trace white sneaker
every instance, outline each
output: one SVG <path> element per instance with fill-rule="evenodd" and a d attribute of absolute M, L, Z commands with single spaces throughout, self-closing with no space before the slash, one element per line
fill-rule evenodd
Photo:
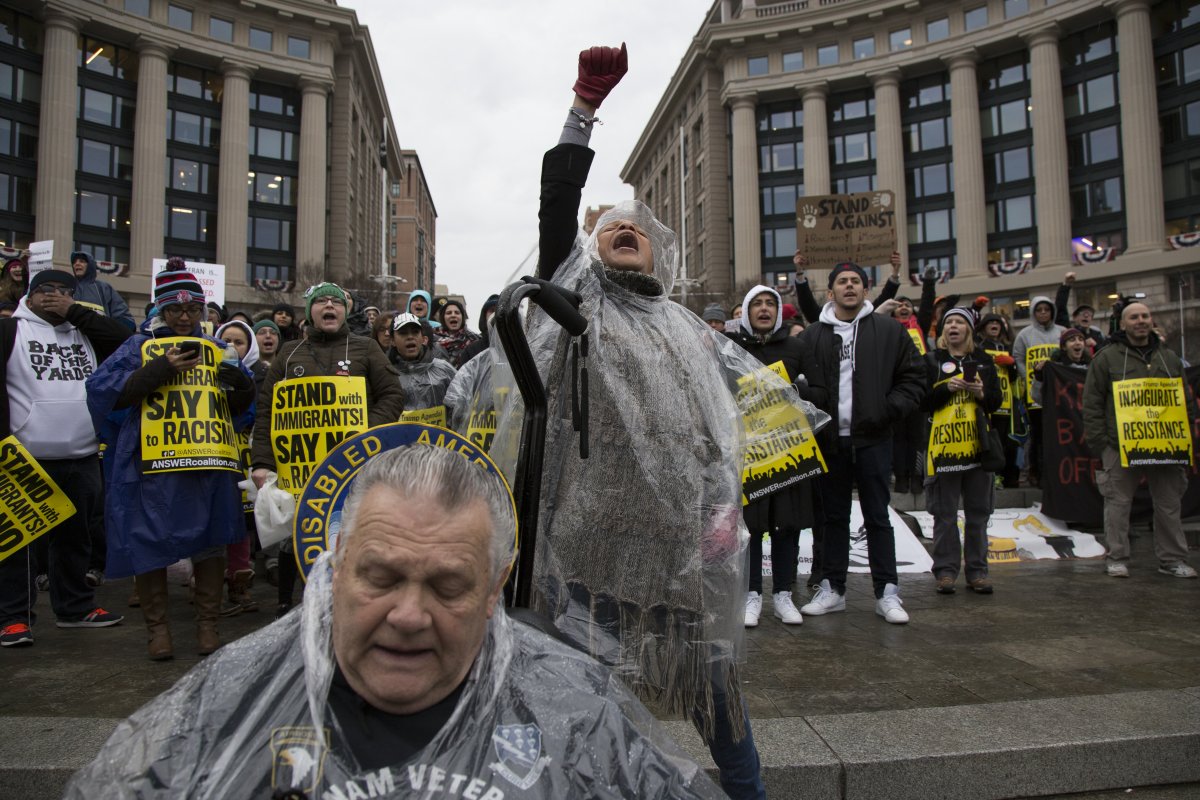
<path fill-rule="evenodd" d="M 1111 577 L 1125 578 L 1129 578 L 1130 574 L 1127 566 L 1124 562 L 1118 561 L 1108 561 L 1106 567 L 1106 574 Z"/>
<path fill-rule="evenodd" d="M 882 598 L 878 599 L 876 603 L 876 613 L 884 618 L 888 623 L 897 624 L 904 624 L 909 622 L 909 615 L 903 609 L 897 586 L 893 584 L 887 584 Z"/>
<path fill-rule="evenodd" d="M 745 627 L 756 627 L 759 623 L 759 618 L 761 614 L 762 604 L 762 598 L 761 593 L 750 591 L 747 596 L 744 621 Z"/>
<path fill-rule="evenodd" d="M 773 595 L 773 613 L 775 617 L 781 619 L 784 624 L 795 625 L 802 624 L 803 618 L 800 612 L 795 606 L 793 601 L 791 592 L 778 592 Z"/>
<path fill-rule="evenodd" d="M 817 616 L 845 610 L 845 598 L 832 589 L 828 579 L 823 579 L 820 584 L 816 593 L 811 601 L 800 608 L 801 614 Z"/>
<path fill-rule="evenodd" d="M 1186 563 L 1182 562 L 1177 562 L 1169 566 L 1160 566 L 1157 572 L 1179 578 L 1197 578 L 1197 571 Z"/>

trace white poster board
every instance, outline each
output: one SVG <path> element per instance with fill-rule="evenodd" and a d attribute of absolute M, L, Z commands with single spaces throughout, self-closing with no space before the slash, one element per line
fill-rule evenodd
<path fill-rule="evenodd" d="M 897 573 L 929 573 L 932 568 L 932 558 L 895 509 L 889 508 L 889 517 L 895 538 Z M 855 499 L 851 509 L 850 534 L 851 547 L 849 565 L 849 573 L 869 573 L 866 532 L 863 526 L 863 518 L 859 504 Z M 812 529 L 804 529 L 800 535 L 798 551 L 798 575 L 809 575 L 812 570 Z M 764 541 L 764 575 L 771 575 L 770 545 Z"/>
<path fill-rule="evenodd" d="M 31 278 L 35 273 L 54 268 L 52 263 L 54 240 L 45 240 L 47 241 L 32 242 L 29 247 L 29 255 L 27 265 L 27 277 Z"/>
<path fill-rule="evenodd" d="M 989 563 L 996 563 L 1065 558 L 1096 558 L 1104 555 L 1106 551 L 1093 535 L 1073 530 L 1060 521 L 1048 517 L 1041 513 L 1040 504 L 1025 508 L 1009 508 L 995 509 L 988 522 L 987 531 L 989 542 Z M 933 539 L 933 518 L 928 512 L 914 511 L 909 513 L 917 521 L 923 537 Z M 963 515 L 960 510 L 958 520 L 960 534 L 963 526 Z"/>
<path fill-rule="evenodd" d="M 185 261 L 186 269 L 195 276 L 205 292 L 206 302 L 215 302 L 223 307 L 225 303 L 225 265 L 202 262 Z M 166 268 L 166 259 L 153 259 L 150 287 L 150 294 L 153 299 L 155 277 Z"/>

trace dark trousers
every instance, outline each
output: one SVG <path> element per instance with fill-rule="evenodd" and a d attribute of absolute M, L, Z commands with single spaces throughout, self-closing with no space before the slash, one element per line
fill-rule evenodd
<path fill-rule="evenodd" d="M 965 471 L 941 473 L 926 483 L 926 510 L 934 517 L 933 573 L 935 577 L 957 578 L 963 558 L 963 543 L 965 543 L 965 569 L 967 582 L 988 576 L 987 551 L 987 524 L 994 507 L 994 474 L 979 468 Z M 957 518 L 957 513 L 960 497 L 963 505 L 965 520 L 961 544 Z"/>
<path fill-rule="evenodd" d="M 778 527 L 770 531 L 773 576 L 772 580 L 773 592 L 792 592 L 797 572 L 797 566 L 800 530 L 792 527 Z M 747 573 L 749 581 L 749 590 L 762 594 L 763 578 L 762 569 L 762 532 L 751 532 L 749 546 L 747 550 Z"/>
<path fill-rule="evenodd" d="M 911 414 L 896 425 L 893 434 L 892 472 L 897 480 L 910 479 L 924 474 L 924 464 L 920 463 L 920 456 L 927 443 L 927 433 L 924 413 L 918 411 Z"/>
<path fill-rule="evenodd" d="M 823 562 L 822 579 L 829 579 L 832 589 L 844 595 L 850 549 L 850 521 L 853 489 L 857 486 L 868 546 L 868 558 L 876 598 L 882 597 L 885 585 L 897 583 L 897 574 L 894 533 L 891 527 L 888 510 L 890 500 L 889 479 L 892 463 L 892 444 L 890 438 L 877 444 L 855 447 L 850 437 L 840 437 L 836 449 L 827 455 L 828 473 L 820 478 L 824 521 L 822 556 Z"/>
<path fill-rule="evenodd" d="M 85 581 L 90 555 L 89 523 L 103 502 L 101 476 L 99 461 L 95 456 L 79 459 L 43 460 L 39 462 L 53 481 L 65 492 L 75 506 L 76 512 L 58 524 L 40 538 L 47 541 L 47 562 L 45 566 L 49 574 L 51 607 L 59 619 L 78 619 L 94 610 L 94 591 Z M 32 549 L 28 547 L 0 563 L 0 627 L 21 621 L 32 626 L 36 618 L 34 610 L 37 594 L 35 582 L 37 570 Z"/>
<path fill-rule="evenodd" d="M 744 701 L 742 710 L 746 735 L 740 740 L 734 740 L 732 724 L 726 709 L 727 696 L 724 686 L 724 679 L 717 675 L 715 668 L 712 680 L 713 701 L 715 712 L 713 737 L 706 740 L 712 758 L 719 771 L 719 780 L 722 788 L 729 797 L 735 800 L 756 800 L 766 797 L 765 788 L 762 781 L 760 760 L 753 738 L 750 720 Z M 691 717 L 698 730 L 702 730 L 701 718 L 694 710 Z"/>
<path fill-rule="evenodd" d="M 1031 481 L 1035 485 L 1040 485 L 1040 481 L 1043 471 L 1043 446 L 1042 409 L 1029 409 L 1030 433 L 1028 444 L 1028 452 L 1027 467 Z"/>
<path fill-rule="evenodd" d="M 994 429 L 1000 432 L 1005 456 L 1005 465 L 1000 474 L 1004 488 L 1017 488 L 1019 484 L 1020 469 L 1017 460 L 1020 444 L 1011 438 L 1012 420 L 1011 416 L 1007 414 L 992 414 L 990 418 L 990 423 Z"/>

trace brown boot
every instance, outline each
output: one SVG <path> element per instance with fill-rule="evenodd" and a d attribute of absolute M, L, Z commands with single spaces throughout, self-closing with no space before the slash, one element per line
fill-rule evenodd
<path fill-rule="evenodd" d="M 209 655 L 220 647 L 220 642 L 217 627 L 217 621 L 220 615 L 222 589 L 224 585 L 225 560 L 221 557 L 217 557 L 194 563 L 196 620 L 197 624 L 197 651 L 199 655 Z"/>
<path fill-rule="evenodd" d="M 236 571 L 231 577 L 227 578 L 227 586 L 228 602 L 222 605 L 221 616 L 226 617 L 235 616 L 242 613 L 256 612 L 259 606 L 249 591 L 256 573 L 251 569 Z"/>
<path fill-rule="evenodd" d="M 151 660 L 158 661 L 173 659 L 173 647 L 167 619 L 168 597 L 168 583 L 166 569 L 159 569 L 135 577 L 135 590 L 138 596 L 149 635 L 148 646 L 148 655 Z"/>

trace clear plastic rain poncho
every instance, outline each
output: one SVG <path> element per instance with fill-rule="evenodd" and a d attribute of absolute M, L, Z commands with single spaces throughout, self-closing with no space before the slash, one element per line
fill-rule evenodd
<path fill-rule="evenodd" d="M 427 350 L 422 360 L 409 362 L 399 358 L 392 362 L 399 373 L 399 381 L 404 393 L 404 411 L 432 408 L 441 405 L 445 394 L 456 373 L 455 367 L 450 362 L 437 358 L 432 358 Z"/>
<path fill-rule="evenodd" d="M 744 552 L 748 536 L 742 520 L 742 465 L 746 444 L 770 446 L 775 430 L 758 431 L 749 443 L 743 431 L 742 413 L 768 396 L 783 397 L 806 413 L 814 430 L 829 417 L 798 398 L 794 388 L 725 336 L 715 332 L 691 312 L 668 298 L 677 259 L 675 236 L 640 202 L 624 202 L 600 217 L 597 233 L 613 220 L 632 219 L 652 240 L 655 277 L 607 270 L 598 259 L 597 234 L 581 239 L 552 281 L 583 296 L 580 311 L 589 322 L 589 458 L 581 459 L 571 412 L 572 371 L 583 365 L 571 355 L 570 337 L 540 310 L 531 311 L 526 326 L 530 347 L 547 390 L 549 407 L 534 578 L 534 606 L 548 615 L 567 639 L 612 667 L 644 699 L 669 712 L 693 716 L 707 736 L 714 730 L 714 701 L 723 696 L 739 738 L 743 715 L 737 668 L 743 642 L 745 589 Z M 511 468 L 523 415 L 518 391 L 500 412 L 492 458 Z M 496 385 L 513 380 L 499 362 L 492 369 Z"/>
<path fill-rule="evenodd" d="M 490 450 L 496 425 L 496 404 L 492 386 L 492 368 L 496 351 L 488 348 L 461 366 L 447 389 L 443 402 L 446 407 L 449 427 L 464 436 L 485 451 Z"/>
<path fill-rule="evenodd" d="M 119 725 L 94 761 L 74 776 L 63 796 L 80 800 L 119 798 L 261 799 L 275 796 L 335 800 L 371 797 L 565 798 L 570 797 L 723 798 L 717 786 L 666 737 L 660 725 L 609 671 L 574 650 L 521 623 L 515 623 L 498 607 L 489 623 L 484 642 L 452 716 L 424 749 L 405 762 L 373 770 L 362 769 L 346 747 L 342 725 L 327 703 L 334 667 L 331 639 L 332 598 L 330 552 L 315 564 L 301 611 L 220 649 L 166 692 Z M 292 787 L 303 795 L 281 794 Z"/>

